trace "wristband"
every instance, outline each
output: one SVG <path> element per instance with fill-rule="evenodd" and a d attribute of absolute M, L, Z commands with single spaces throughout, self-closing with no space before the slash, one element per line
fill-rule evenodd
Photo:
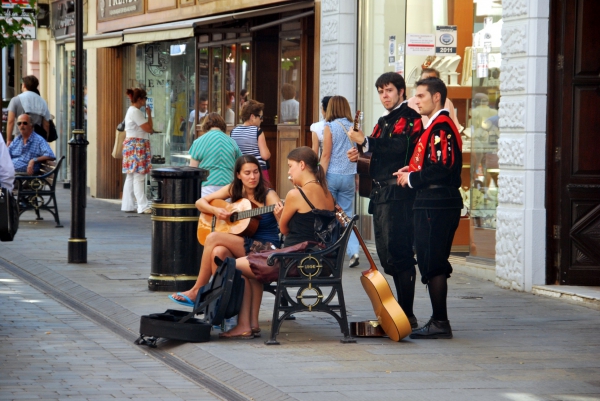
<path fill-rule="evenodd" d="M 366 136 L 365 139 L 361 145 L 363 147 L 368 143 L 368 139 Z"/>

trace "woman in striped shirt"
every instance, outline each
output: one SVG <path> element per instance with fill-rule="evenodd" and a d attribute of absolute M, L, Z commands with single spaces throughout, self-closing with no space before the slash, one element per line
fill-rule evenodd
<path fill-rule="evenodd" d="M 243 124 L 236 127 L 231 131 L 231 138 L 235 140 L 239 147 L 243 155 L 250 155 L 255 157 L 259 162 L 263 176 L 268 183 L 270 181 L 266 161 L 270 159 L 271 155 L 267 145 L 265 136 L 263 132 L 260 128 L 261 121 L 263 120 L 263 114 L 264 104 L 254 100 L 250 100 L 244 106 L 242 110 L 241 116 L 244 122 Z"/>

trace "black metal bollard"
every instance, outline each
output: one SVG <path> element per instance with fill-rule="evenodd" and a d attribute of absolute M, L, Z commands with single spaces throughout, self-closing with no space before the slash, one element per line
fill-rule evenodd
<path fill-rule="evenodd" d="M 158 192 L 152 203 L 152 239 L 151 274 L 148 280 L 148 288 L 153 291 L 181 291 L 190 289 L 196 281 L 199 270 L 203 248 L 197 240 L 197 233 L 198 219 L 200 214 L 195 205 L 196 200 L 201 197 L 201 182 L 206 181 L 209 171 L 191 167 L 171 167 L 167 168 L 153 169 L 151 173 L 152 178 L 158 183 Z"/>

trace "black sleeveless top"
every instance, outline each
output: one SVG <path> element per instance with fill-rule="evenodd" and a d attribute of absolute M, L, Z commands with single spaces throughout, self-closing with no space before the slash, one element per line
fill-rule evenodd
<path fill-rule="evenodd" d="M 317 211 L 322 209 L 316 209 L 312 203 L 308 199 L 301 189 L 302 188 L 297 187 L 301 194 L 312 209 L 314 209 L 305 213 L 296 212 L 291 218 L 288 224 L 289 231 L 284 240 L 284 247 L 291 246 L 306 241 L 311 241 L 320 242 L 320 239 L 315 234 L 315 220 L 316 216 L 312 210 Z"/>

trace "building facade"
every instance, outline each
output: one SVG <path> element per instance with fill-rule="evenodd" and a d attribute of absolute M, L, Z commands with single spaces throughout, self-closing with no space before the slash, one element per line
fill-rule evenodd
<path fill-rule="evenodd" d="M 134 0 L 123 4 L 102 0 L 88 0 L 86 13 L 85 58 L 75 60 L 71 2 L 59 0 L 51 2 L 52 26 L 37 47 L 48 64 L 39 68 L 61 135 L 56 144 L 58 154 L 66 154 L 73 118 L 74 64 L 85 62 L 87 91 L 88 179 L 91 196 L 119 199 L 123 182 L 119 161 L 111 158 L 115 126 L 123 119 L 128 103 L 124 89 L 139 86 L 147 90 L 158 135 L 153 136 L 152 152 L 165 158 L 165 165 L 186 165 L 186 150 L 197 135 L 198 99 L 207 98 L 210 110 L 222 113 L 230 129 L 238 123 L 242 91 L 265 104 L 263 128 L 272 154 L 270 174 L 274 185 L 281 197 L 289 190 L 285 156 L 294 147 L 310 144 L 310 124 L 319 119 L 319 100 L 326 95 L 345 95 L 354 110 L 363 110 L 365 131 L 369 131 L 383 112 L 374 83 L 379 74 L 390 70 L 404 75 L 410 95 L 423 67 L 437 68 L 446 82 L 463 135 L 463 193 L 465 208 L 452 250 L 465 257 L 465 263 L 504 288 L 527 292 L 543 284 L 600 285 L 600 248 L 596 233 L 600 224 L 600 164 L 593 136 L 598 118 L 591 105 L 596 105 L 600 66 L 594 48 L 593 20 L 600 14 L 600 6 L 588 1 L 516 0 L 350 0 L 292 1 Z M 367 212 L 368 200 L 356 197 L 361 230 L 365 240 L 373 240 L 371 218 Z M 286 116 L 284 103 L 297 103 L 298 115 Z M 291 99 L 281 93 L 284 87 L 293 88 Z"/>

